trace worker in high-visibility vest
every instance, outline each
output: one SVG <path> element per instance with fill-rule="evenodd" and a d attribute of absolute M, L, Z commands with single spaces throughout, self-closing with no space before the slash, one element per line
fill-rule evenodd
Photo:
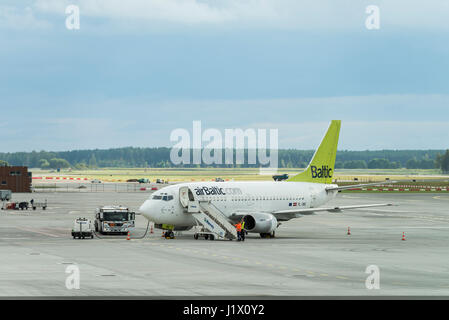
<path fill-rule="evenodd" d="M 242 226 L 241 222 L 239 222 L 233 226 L 237 227 L 236 228 L 238 238 L 237 241 L 241 241 Z"/>
<path fill-rule="evenodd" d="M 242 228 L 241 231 L 241 240 L 244 241 L 245 241 L 245 236 L 246 232 L 245 227 L 245 222 L 242 218 L 241 223 Z"/>

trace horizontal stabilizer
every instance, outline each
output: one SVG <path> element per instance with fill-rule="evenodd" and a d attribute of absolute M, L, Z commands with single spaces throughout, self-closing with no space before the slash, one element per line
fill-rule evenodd
<path fill-rule="evenodd" d="M 384 181 L 386 182 L 381 182 L 365 184 L 351 185 L 344 186 L 332 187 L 326 188 L 326 191 L 335 191 L 344 190 L 355 189 L 370 186 L 380 186 L 386 184 L 390 184 L 399 182 L 397 181 Z"/>

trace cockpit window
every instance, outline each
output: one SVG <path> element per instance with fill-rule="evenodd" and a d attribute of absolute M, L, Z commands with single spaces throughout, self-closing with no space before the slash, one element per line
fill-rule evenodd
<path fill-rule="evenodd" d="M 152 200 L 157 200 L 170 201 L 174 199 L 174 196 L 173 195 L 169 195 L 164 193 L 159 195 L 154 195 L 152 198 Z"/>

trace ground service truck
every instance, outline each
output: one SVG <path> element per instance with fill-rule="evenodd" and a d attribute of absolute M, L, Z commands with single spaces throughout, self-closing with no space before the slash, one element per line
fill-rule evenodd
<path fill-rule="evenodd" d="M 128 207 L 116 206 L 102 206 L 104 207 L 97 208 L 95 212 L 95 231 L 104 234 L 127 234 L 129 230 L 135 227 L 135 213 L 129 211 Z"/>
<path fill-rule="evenodd" d="M 77 238 L 81 239 L 88 238 L 92 238 L 94 237 L 93 233 L 91 220 L 86 218 L 77 218 L 74 223 L 71 234 L 74 239 Z"/>

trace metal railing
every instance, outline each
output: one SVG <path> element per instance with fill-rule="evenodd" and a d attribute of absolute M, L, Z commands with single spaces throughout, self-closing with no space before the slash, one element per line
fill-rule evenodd
<path fill-rule="evenodd" d="M 128 183 L 102 183 L 96 184 L 85 182 L 84 183 L 73 182 L 71 183 L 33 183 L 32 188 L 33 192 L 38 193 L 49 193 L 62 192 L 81 193 L 104 192 L 144 192 L 153 191 L 152 188 L 160 188 L 167 185 L 161 185 Z"/>

